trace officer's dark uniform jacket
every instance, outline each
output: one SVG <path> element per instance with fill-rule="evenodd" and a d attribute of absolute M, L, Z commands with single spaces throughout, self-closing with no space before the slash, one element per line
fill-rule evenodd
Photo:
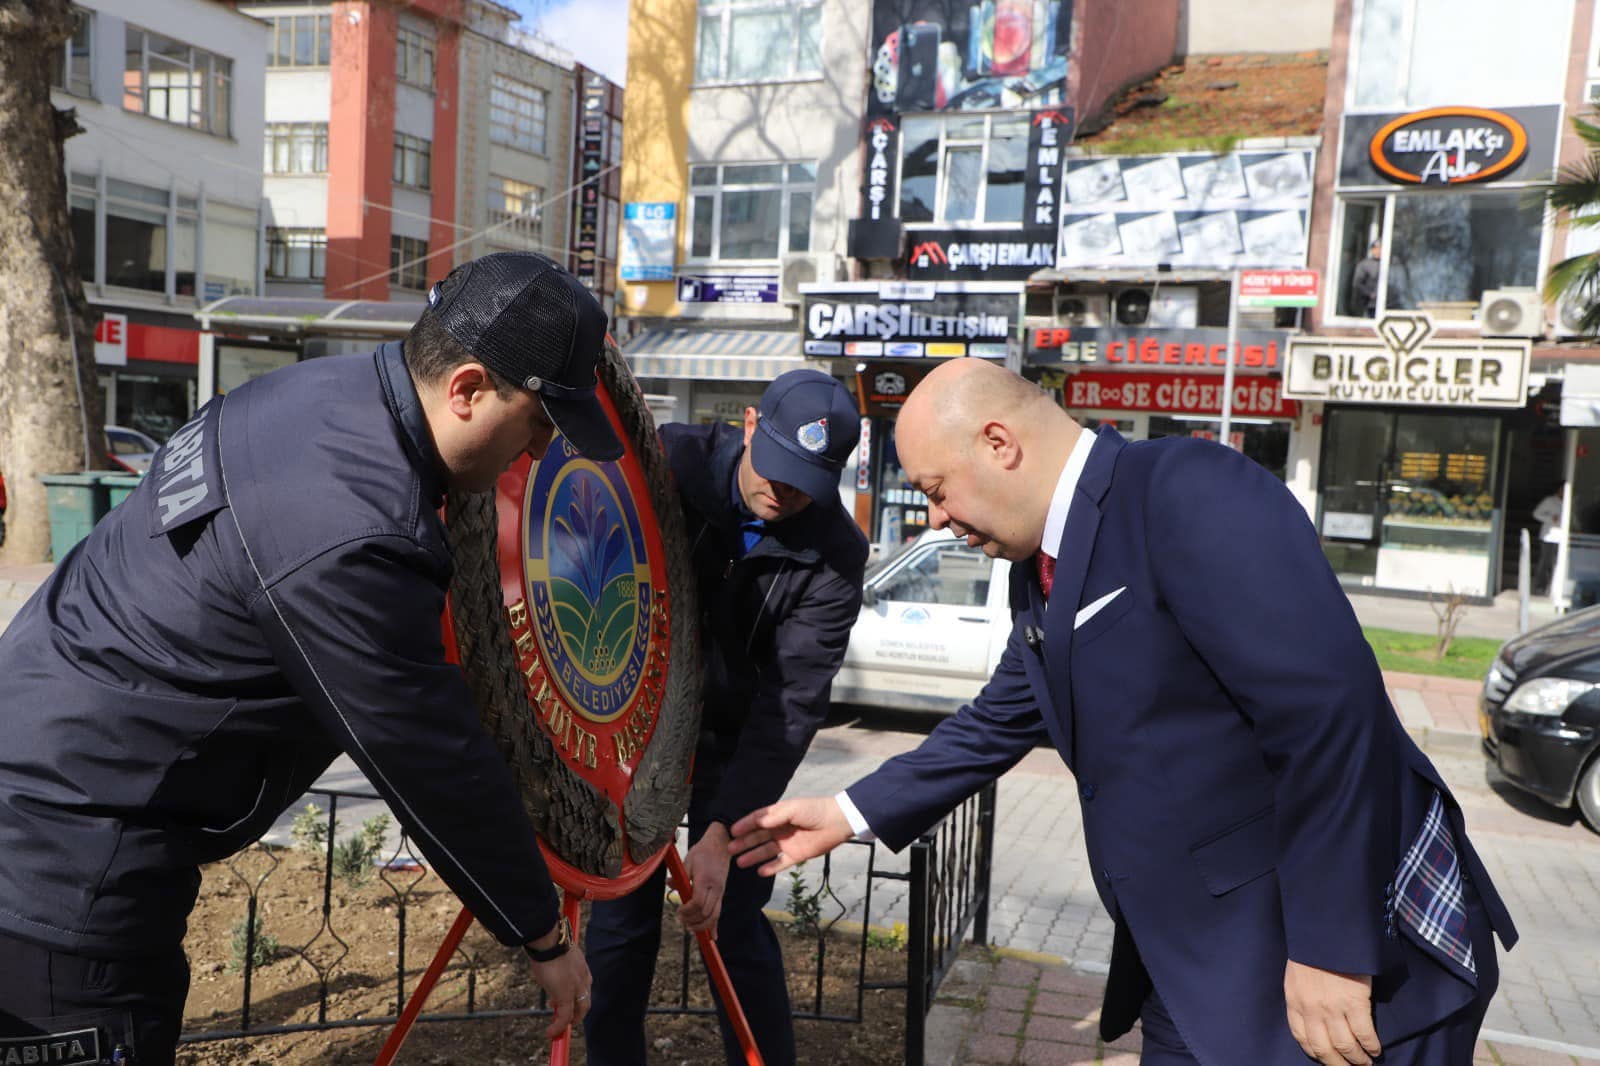
<path fill-rule="evenodd" d="M 219 859 L 257 839 L 344 749 L 378 789 L 448 884 L 501 942 L 521 943 L 546 933 L 556 922 L 557 901 L 509 770 L 479 723 L 459 669 L 444 660 L 439 620 L 453 564 L 439 517 L 446 479 L 397 342 L 368 355 L 324 358 L 275 372 L 210 403 L 159 451 L 139 488 L 62 561 L 0 639 L 0 930 L 61 950 L 112 957 L 170 950 L 181 938 L 199 886 L 198 864 Z"/>
<path fill-rule="evenodd" d="M 701 756 L 728 762 L 710 809 L 710 820 L 730 824 L 756 808 L 779 800 L 827 712 L 829 692 L 860 610 L 867 543 L 856 524 L 833 501 L 819 501 L 784 521 L 767 525 L 759 542 L 742 555 L 741 513 L 731 498 L 734 473 L 744 451 L 743 432 L 727 424 L 697 428 L 673 423 L 660 431 L 683 503 L 703 617 L 701 632 L 705 665 Z"/>

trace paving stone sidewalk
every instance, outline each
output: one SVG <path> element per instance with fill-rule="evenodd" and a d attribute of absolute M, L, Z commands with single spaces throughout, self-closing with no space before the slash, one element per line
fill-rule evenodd
<path fill-rule="evenodd" d="M 1141 1044 L 1138 1029 L 1108 1045 L 1098 1035 L 1099 1006 L 1104 986 L 1103 976 L 1080 972 L 1046 956 L 969 948 L 948 974 L 929 1016 L 925 1045 L 927 1066 L 1010 1066 L 1070 1066 L 1074 1064 L 1102 1064 L 1106 1066 L 1138 1066 Z M 1600 1059 L 1579 1057 L 1550 1042 L 1509 1043 L 1499 1040 L 1480 1040 L 1471 1063 L 1478 1066 L 1600 1066 Z"/>

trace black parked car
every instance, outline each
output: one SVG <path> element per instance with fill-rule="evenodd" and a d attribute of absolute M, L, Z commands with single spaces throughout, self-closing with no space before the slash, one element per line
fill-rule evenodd
<path fill-rule="evenodd" d="M 1503 646 L 1486 678 L 1481 697 L 1486 754 L 1510 783 L 1562 808 L 1575 806 L 1589 827 L 1600 833 L 1600 606 L 1582 610 L 1513 639 Z"/>

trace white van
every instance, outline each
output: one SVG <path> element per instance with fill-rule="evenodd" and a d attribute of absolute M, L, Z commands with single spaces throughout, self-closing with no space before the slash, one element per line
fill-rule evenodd
<path fill-rule="evenodd" d="M 844 663 L 832 687 L 833 701 L 889 708 L 952 713 L 977 695 L 998 662 L 1011 629 L 1008 588 L 1010 562 L 990 558 L 946 531 L 928 530 L 870 571 L 865 581 L 865 602 L 852 632 Z"/>

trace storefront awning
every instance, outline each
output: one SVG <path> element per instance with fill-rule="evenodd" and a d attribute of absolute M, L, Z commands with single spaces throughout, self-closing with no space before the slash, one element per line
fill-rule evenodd
<path fill-rule="evenodd" d="M 767 382 L 788 371 L 817 365 L 799 356 L 800 340 L 796 333 L 788 331 L 665 328 L 644 330 L 624 346 L 623 353 L 635 377 L 650 378 Z"/>
<path fill-rule="evenodd" d="M 278 336 L 381 337 L 402 337 L 410 330 L 425 306 L 422 302 L 400 302 L 283 297 L 229 296 L 207 305 L 193 312 L 204 330 L 232 333 L 268 334 Z"/>

